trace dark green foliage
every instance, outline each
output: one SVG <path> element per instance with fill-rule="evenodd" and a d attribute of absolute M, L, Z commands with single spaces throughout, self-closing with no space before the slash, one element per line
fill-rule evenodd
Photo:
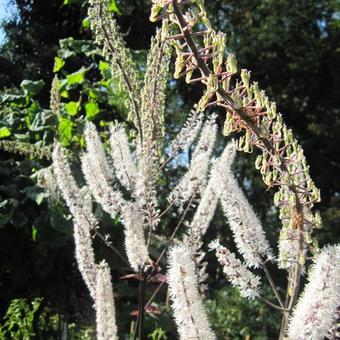
<path fill-rule="evenodd" d="M 258 340 L 273 339 L 277 338 L 278 331 L 277 326 L 280 322 L 280 313 L 271 310 L 271 308 L 266 306 L 261 302 L 257 301 L 250 302 L 240 296 L 238 290 L 229 286 L 228 288 L 222 288 L 215 293 L 211 298 L 206 301 L 206 306 L 211 323 L 218 339 L 254 339 Z"/>

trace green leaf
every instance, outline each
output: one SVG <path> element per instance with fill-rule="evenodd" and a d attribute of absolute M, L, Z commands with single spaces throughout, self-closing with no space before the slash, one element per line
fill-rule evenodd
<path fill-rule="evenodd" d="M 76 102 L 72 101 L 68 103 L 65 106 L 67 112 L 70 116 L 74 116 L 78 113 L 79 107 L 79 102 Z"/>
<path fill-rule="evenodd" d="M 97 103 L 95 102 L 90 102 L 85 105 L 85 109 L 87 118 L 91 120 L 92 119 L 100 112 L 100 110 Z"/>
<path fill-rule="evenodd" d="M 55 73 L 62 69 L 62 67 L 65 65 L 65 61 L 58 56 L 54 58 L 54 65 L 53 72 Z"/>
<path fill-rule="evenodd" d="M 42 80 L 35 81 L 27 80 L 23 80 L 20 85 L 20 86 L 23 90 L 26 96 L 27 95 L 33 96 L 39 93 L 42 89 L 44 85 L 44 81 Z"/>
<path fill-rule="evenodd" d="M 83 19 L 82 23 L 82 27 L 88 29 L 90 28 L 90 21 L 88 17 L 84 18 L 86 19 Z"/>
<path fill-rule="evenodd" d="M 0 139 L 8 137 L 11 135 L 11 131 L 6 127 L 2 127 L 1 129 L 0 127 Z"/>
<path fill-rule="evenodd" d="M 84 1 L 85 0 L 64 0 L 64 5 L 78 4 L 82 4 Z"/>
<path fill-rule="evenodd" d="M 67 81 L 68 85 L 79 84 L 83 83 L 83 82 L 85 79 L 86 70 L 83 66 L 81 69 L 76 72 L 69 75 L 67 75 Z"/>
<path fill-rule="evenodd" d="M 101 71 L 109 69 L 110 67 L 109 63 L 108 63 L 104 61 L 100 60 L 99 63 L 99 70 L 101 70 Z"/>
<path fill-rule="evenodd" d="M 32 240 L 35 242 L 37 238 L 38 230 L 35 226 L 32 226 Z"/>
<path fill-rule="evenodd" d="M 109 10 L 115 13 L 120 14 L 121 14 L 121 13 L 117 5 L 116 0 L 111 0 L 109 6 Z"/>
<path fill-rule="evenodd" d="M 60 92 L 60 96 L 64 98 L 69 98 L 69 94 L 67 90 L 64 90 Z"/>
<path fill-rule="evenodd" d="M 59 131 L 60 141 L 63 146 L 69 146 L 71 142 L 72 138 L 72 134 L 73 122 L 67 118 L 61 117 L 59 119 Z"/>

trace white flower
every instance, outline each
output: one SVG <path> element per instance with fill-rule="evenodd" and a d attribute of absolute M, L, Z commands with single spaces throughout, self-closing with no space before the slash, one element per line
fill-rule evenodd
<path fill-rule="evenodd" d="M 201 236 L 205 234 L 214 215 L 217 206 L 218 200 L 218 196 L 214 190 L 216 183 L 220 178 L 220 173 L 224 173 L 229 168 L 233 161 L 236 153 L 236 149 L 234 148 L 232 144 L 228 144 L 219 158 L 214 162 L 210 173 L 210 177 L 208 183 L 203 192 L 196 211 L 192 221 L 189 227 L 189 232 L 194 239 L 199 240 Z"/>
<path fill-rule="evenodd" d="M 233 233 L 235 242 L 239 251 L 243 256 L 246 262 L 247 266 L 258 267 L 266 257 L 272 259 L 272 252 L 259 219 L 254 212 L 252 208 L 238 184 L 230 168 L 230 162 L 227 171 L 224 162 L 217 162 L 213 170 L 215 176 L 212 176 L 214 191 L 219 196 L 223 211 L 229 223 L 231 229 Z M 226 148 L 223 158 L 232 160 L 235 147 L 235 143 L 230 143 Z"/>
<path fill-rule="evenodd" d="M 321 252 L 315 256 L 313 266 L 309 273 L 308 278 L 309 283 L 306 286 L 296 306 L 289 324 L 288 331 L 289 339 L 294 340 L 303 340 L 307 339 L 320 340 L 326 336 L 336 318 L 338 308 L 340 299 L 340 245 L 324 247 Z"/>
<path fill-rule="evenodd" d="M 96 276 L 96 297 L 95 301 L 96 315 L 97 337 L 98 340 L 113 340 L 118 339 L 117 334 L 117 330 L 115 312 L 115 308 L 113 292 L 113 288 L 111 283 L 111 279 L 110 270 L 106 262 L 102 261 L 98 266 Z"/>
<path fill-rule="evenodd" d="M 172 301 L 172 307 L 180 339 L 193 339 L 208 340 L 216 338 L 210 327 L 201 297 L 198 291 L 197 278 L 195 274 L 195 266 L 192 259 L 192 255 L 188 248 L 183 245 L 172 247 L 169 252 L 168 263 L 169 263 L 168 278 L 170 296 Z"/>
<path fill-rule="evenodd" d="M 57 143 L 54 148 L 53 157 L 53 167 L 58 185 L 67 204 L 73 216 L 74 226 L 74 233 L 76 257 L 79 269 L 86 284 L 89 289 L 91 295 L 95 300 L 96 278 L 96 267 L 94 254 L 92 246 L 91 230 L 95 229 L 97 225 L 97 221 L 94 216 L 91 209 L 92 208 L 88 201 L 82 197 L 84 193 L 77 185 L 72 174 L 66 157 L 62 147 Z"/>
<path fill-rule="evenodd" d="M 211 117 L 205 124 L 202 130 L 199 140 L 192 157 L 192 162 L 191 162 L 188 170 L 177 185 L 170 194 L 168 198 L 170 202 L 174 202 L 181 206 L 190 199 L 191 196 L 205 187 L 207 174 L 210 158 L 212 153 L 216 138 L 217 127 L 214 121 L 216 117 Z"/>
<path fill-rule="evenodd" d="M 144 222 L 147 227 L 153 230 L 159 222 L 158 215 L 158 211 L 155 186 L 156 186 L 157 173 L 156 169 L 158 164 L 156 154 L 157 153 L 156 144 L 153 142 L 145 143 L 143 148 L 139 154 L 138 165 L 138 170 L 137 175 L 136 186 L 133 194 L 144 218 Z"/>
<path fill-rule="evenodd" d="M 217 258 L 219 262 L 223 268 L 223 272 L 227 275 L 228 279 L 234 287 L 238 287 L 242 296 L 247 297 L 251 299 L 255 297 L 259 296 L 259 291 L 258 287 L 260 283 L 260 279 L 252 273 L 236 258 L 234 254 L 230 252 L 227 248 L 221 246 L 217 240 L 211 242 L 209 246 L 210 249 L 215 251 Z"/>
<path fill-rule="evenodd" d="M 122 208 L 126 203 L 120 191 L 107 182 L 107 178 L 101 170 L 93 166 L 91 158 L 87 152 L 81 157 L 82 163 L 82 170 L 86 181 L 90 189 L 93 196 L 96 200 L 102 206 L 104 210 L 108 213 L 114 218 L 121 212 Z"/>
<path fill-rule="evenodd" d="M 93 171 L 96 173 L 100 172 L 105 178 L 107 182 L 112 182 L 114 178 L 112 168 L 109 164 L 99 135 L 96 128 L 94 124 L 90 122 L 87 122 L 85 128 L 84 132 L 84 136 L 86 141 L 86 146 L 87 152 Z"/>
<path fill-rule="evenodd" d="M 65 201 L 72 214 L 77 207 L 77 197 L 80 190 L 73 176 L 67 159 L 63 149 L 59 143 L 55 144 L 52 157 L 53 161 L 53 171 L 57 180 L 58 186 Z"/>
<path fill-rule="evenodd" d="M 144 233 L 143 220 L 138 207 L 135 203 L 128 203 L 123 209 L 122 213 L 123 223 L 125 227 L 125 244 L 127 256 L 130 264 L 136 273 L 149 261 L 149 256 L 145 238 Z"/>
<path fill-rule="evenodd" d="M 197 111 L 198 110 L 193 110 L 187 119 L 182 128 L 175 138 L 171 143 L 169 150 L 169 156 L 171 157 L 181 150 L 184 150 L 190 146 L 196 138 L 202 126 L 203 120 L 203 114 Z"/>
<path fill-rule="evenodd" d="M 131 152 L 126 134 L 122 126 L 116 126 L 111 129 L 110 146 L 111 144 L 111 156 L 113 161 L 113 165 L 116 171 L 116 175 L 121 182 L 127 189 L 131 190 L 134 188 L 137 176 L 137 170 Z"/>

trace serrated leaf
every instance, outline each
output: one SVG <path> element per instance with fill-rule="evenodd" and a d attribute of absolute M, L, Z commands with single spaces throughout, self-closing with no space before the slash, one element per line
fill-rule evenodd
<path fill-rule="evenodd" d="M 0 127 L 0 139 L 8 137 L 11 135 L 11 131 L 6 127 L 2 127 L 1 129 Z"/>
<path fill-rule="evenodd" d="M 65 106 L 65 108 L 67 112 L 70 116 L 74 116 L 78 113 L 79 107 L 79 102 L 76 102 L 72 101 L 68 103 Z"/>
<path fill-rule="evenodd" d="M 65 65 L 65 61 L 61 58 L 57 56 L 57 57 L 54 58 L 54 65 L 53 72 L 55 73 L 62 69 L 62 67 Z"/>

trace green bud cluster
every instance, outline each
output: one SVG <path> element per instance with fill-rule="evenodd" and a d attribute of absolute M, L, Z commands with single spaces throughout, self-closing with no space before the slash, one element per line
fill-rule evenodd
<path fill-rule="evenodd" d="M 140 90 L 142 84 L 139 78 L 137 69 L 130 52 L 125 46 L 124 40 L 118 28 L 116 21 L 108 9 L 106 0 L 90 0 L 89 3 L 88 15 L 90 20 L 92 30 L 94 34 L 96 43 L 101 46 L 104 57 L 111 62 L 112 73 L 117 74 L 122 89 L 128 94 L 128 98 L 126 102 L 126 106 L 129 111 L 129 119 L 135 123 L 138 127 L 138 108 L 140 104 Z"/>
<path fill-rule="evenodd" d="M 155 37 L 152 39 L 150 51 L 148 57 L 146 72 L 144 80 L 144 85 L 141 97 L 142 101 L 141 106 L 141 119 L 144 138 L 146 140 L 156 141 L 158 145 L 158 151 L 161 151 L 164 134 L 164 114 L 165 108 L 166 90 L 168 78 L 170 55 L 170 49 L 168 44 L 161 40 L 162 31 L 158 30 Z"/>

